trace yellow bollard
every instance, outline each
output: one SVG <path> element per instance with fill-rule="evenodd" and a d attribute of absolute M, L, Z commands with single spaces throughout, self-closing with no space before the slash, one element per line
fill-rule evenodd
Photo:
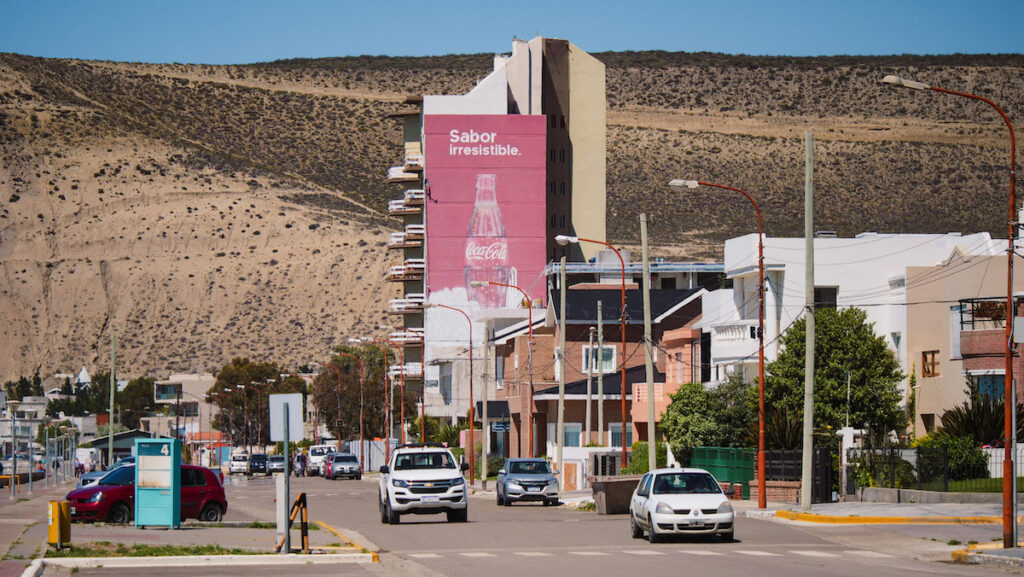
<path fill-rule="evenodd" d="M 70 505 L 68 501 L 60 500 L 58 501 L 49 501 L 48 539 L 48 543 L 55 548 L 60 549 L 70 544 Z"/>

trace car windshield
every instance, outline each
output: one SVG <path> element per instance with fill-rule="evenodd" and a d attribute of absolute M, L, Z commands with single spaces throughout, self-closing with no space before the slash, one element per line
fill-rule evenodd
<path fill-rule="evenodd" d="M 653 489 L 654 494 L 712 493 L 722 493 L 721 488 L 711 475 L 704 473 L 695 473 L 679 472 L 658 475 L 654 480 Z"/>
<path fill-rule="evenodd" d="M 335 463 L 356 463 L 357 459 L 353 456 L 337 456 L 333 459 Z"/>
<path fill-rule="evenodd" d="M 511 461 L 509 468 L 509 474 L 550 474 L 550 467 L 546 461 L 538 460 L 540 461 Z"/>
<path fill-rule="evenodd" d="M 278 462 L 282 462 L 285 460 L 284 456 L 278 455 L 274 455 L 276 456 L 270 456 L 269 459 L 271 461 Z"/>
<path fill-rule="evenodd" d="M 236 455 L 232 457 L 232 461 L 241 462 L 247 461 L 248 457 L 244 455 Z"/>
<path fill-rule="evenodd" d="M 396 458 L 395 470 L 426 469 L 449 468 L 453 469 L 457 467 L 450 456 L 447 452 L 425 452 L 423 453 L 408 453 L 397 455 Z"/>
<path fill-rule="evenodd" d="M 135 480 L 135 470 L 134 466 L 124 466 L 113 470 L 99 481 L 99 485 L 118 486 L 124 486 L 133 484 Z"/>
<path fill-rule="evenodd" d="M 310 450 L 310 455 L 313 456 L 319 456 L 324 455 L 329 451 L 325 448 L 319 447 L 315 447 Z"/>

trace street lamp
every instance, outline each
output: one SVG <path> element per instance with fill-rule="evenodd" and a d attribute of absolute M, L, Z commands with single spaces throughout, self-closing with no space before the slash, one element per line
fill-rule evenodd
<path fill-rule="evenodd" d="M 342 357 L 353 359 L 359 364 L 360 370 L 360 397 L 359 420 L 360 456 L 360 470 L 364 471 L 364 455 L 365 451 L 364 444 L 364 417 L 363 413 L 364 395 L 364 379 L 365 375 L 364 366 L 362 360 L 357 356 L 342 352 L 334 352 L 332 353 Z M 340 391 L 339 394 L 339 421 L 341 416 L 340 399 Z M 340 372 L 338 373 L 339 383 L 339 392 L 340 390 Z M 340 426 L 339 428 L 339 451 L 340 449 Z"/>
<path fill-rule="evenodd" d="M 21 403 L 21 400 L 9 399 L 7 403 L 11 418 L 12 448 L 12 468 L 10 480 L 10 500 L 16 499 L 16 493 L 17 463 L 17 432 L 16 425 L 17 419 L 16 412 Z M 31 475 L 31 467 L 30 469 L 30 477 Z"/>
<path fill-rule="evenodd" d="M 1008 229 L 1006 318 L 1005 335 L 1006 342 L 1004 386 L 1004 437 L 1003 488 L 1003 540 L 1004 548 L 1016 547 L 1015 530 L 1015 485 L 1016 475 L 1014 467 L 1014 434 L 1013 427 L 1016 396 L 1013 378 L 1013 320 L 1016 314 L 1013 301 L 1013 268 L 1016 216 L 1015 178 L 1016 156 L 1015 134 L 1012 123 L 1000 107 L 987 98 L 972 94 L 950 90 L 920 82 L 905 79 L 895 75 L 886 75 L 881 82 L 890 85 L 918 90 L 929 90 L 985 102 L 996 110 L 1005 122 L 1010 136 L 1009 200 Z"/>
<path fill-rule="evenodd" d="M 758 416 L 759 421 L 758 444 L 758 506 L 762 509 L 766 508 L 765 461 L 765 429 L 764 364 L 764 295 L 765 291 L 764 280 L 763 227 L 762 214 L 758 205 L 751 195 L 742 189 L 700 181 L 690 180 L 674 179 L 669 182 L 669 186 L 677 190 L 694 189 L 700 186 L 704 186 L 734 191 L 743 194 L 750 202 L 756 211 L 758 222 L 758 372 L 759 379 L 758 386 L 759 405 Z"/>
<path fill-rule="evenodd" d="M 471 281 L 471 287 L 479 287 L 491 285 L 512 288 L 520 292 L 523 296 L 527 303 L 528 309 L 528 361 L 529 383 L 527 417 L 528 445 L 528 457 L 534 458 L 534 449 L 533 434 L 534 422 L 532 413 L 533 411 L 533 344 L 532 321 L 532 301 L 527 293 L 521 288 L 515 285 L 502 283 L 493 281 Z"/>
<path fill-rule="evenodd" d="M 474 432 L 475 423 L 474 414 L 475 408 L 473 387 L 473 349 L 472 320 L 466 312 L 456 307 L 438 303 L 429 303 L 424 305 L 424 309 L 436 307 L 447 309 L 460 313 L 467 321 L 469 329 L 469 435 L 468 433 L 470 477 L 471 481 L 475 479 L 475 455 Z M 488 433 L 484 431 L 485 436 Z"/>
<path fill-rule="evenodd" d="M 624 261 L 619 251 L 611 244 L 598 240 L 587 239 L 574 236 L 562 235 L 557 235 L 554 240 L 560 245 L 564 246 L 571 243 L 575 244 L 586 242 L 604 245 L 613 251 L 619 259 L 622 271 L 620 320 L 621 326 L 621 356 L 620 360 L 621 372 L 621 427 L 622 461 L 624 467 L 627 458 L 626 437 L 627 414 L 626 409 L 626 340 L 627 320 L 626 297 L 626 277 Z M 650 437 L 649 442 L 654 444 L 654 439 Z M 648 402 L 653 402 L 653 399 L 648 399 Z"/>

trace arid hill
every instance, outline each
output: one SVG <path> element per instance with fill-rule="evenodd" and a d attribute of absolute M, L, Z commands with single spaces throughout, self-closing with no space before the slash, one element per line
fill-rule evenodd
<path fill-rule="evenodd" d="M 111 331 L 117 335 L 118 366 L 128 375 L 216 369 L 236 356 L 278 361 L 288 367 L 325 358 L 328 347 L 392 321 L 383 310 L 399 289 L 381 280 L 389 260 L 381 244 L 398 222 L 385 216 L 386 201 L 394 196 L 383 175 L 401 156 L 399 127 L 387 117 L 408 93 L 465 93 L 490 70 L 491 55 L 402 58 L 368 57 L 284 61 L 246 66 L 160 65 L 45 59 L 6 54 L 0 56 L 0 312 L 7 325 L 0 340 L 0 379 L 107 364 Z M 608 65 L 608 231 L 613 242 L 637 244 L 639 211 L 652 215 L 651 237 L 661 255 L 720 259 L 722 239 L 754 230 L 754 216 L 740 198 L 703 190 L 680 194 L 664 186 L 673 177 L 697 178 L 745 188 L 759 199 L 770 235 L 799 235 L 802 230 L 804 130 L 816 137 L 817 227 L 847 235 L 866 230 L 901 232 L 987 231 L 1005 237 L 1008 154 L 1007 130 L 994 110 L 982 103 L 929 92 L 898 90 L 877 82 L 889 72 L 987 96 L 1017 121 L 1024 97 L 1024 55 L 779 58 L 647 52 L 597 54 Z"/>

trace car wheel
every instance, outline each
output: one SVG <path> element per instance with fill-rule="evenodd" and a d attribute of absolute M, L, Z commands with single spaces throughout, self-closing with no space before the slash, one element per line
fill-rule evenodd
<path fill-rule="evenodd" d="M 119 503 L 110 508 L 108 513 L 107 520 L 109 523 L 116 524 L 125 524 L 129 522 L 131 518 L 131 513 L 126 504 Z"/>
<path fill-rule="evenodd" d="M 558 504 L 558 500 L 556 499 L 548 499 L 544 501 L 544 506 L 554 506 Z"/>
<path fill-rule="evenodd" d="M 400 523 L 400 514 L 392 509 L 389 502 L 386 506 L 387 510 L 388 522 L 390 524 L 396 525 Z"/>
<path fill-rule="evenodd" d="M 468 506 L 466 509 L 458 510 L 450 510 L 446 512 L 447 520 L 449 522 L 461 522 L 463 523 L 468 521 Z"/>
<path fill-rule="evenodd" d="M 499 507 L 504 505 L 504 501 L 500 492 L 496 490 L 496 502 Z"/>
<path fill-rule="evenodd" d="M 357 474 L 359 475 L 356 475 L 355 479 L 357 480 L 361 480 L 361 474 Z"/>
<path fill-rule="evenodd" d="M 381 516 L 381 524 L 388 524 L 389 519 L 382 499 L 379 494 L 379 509 Z"/>
<path fill-rule="evenodd" d="M 735 542 L 735 535 L 734 530 L 726 533 L 720 533 L 720 537 L 723 542 Z"/>
<path fill-rule="evenodd" d="M 648 517 L 648 541 L 653 544 L 653 543 L 657 543 L 660 539 L 656 531 L 655 526 L 649 514 Z"/>
<path fill-rule="evenodd" d="M 630 511 L 631 523 L 631 535 L 633 539 L 638 539 L 643 537 L 643 531 L 637 523 L 635 515 Z"/>
<path fill-rule="evenodd" d="M 201 511 L 199 519 L 206 522 L 221 522 L 223 514 L 219 505 L 215 503 L 209 503 Z"/>

